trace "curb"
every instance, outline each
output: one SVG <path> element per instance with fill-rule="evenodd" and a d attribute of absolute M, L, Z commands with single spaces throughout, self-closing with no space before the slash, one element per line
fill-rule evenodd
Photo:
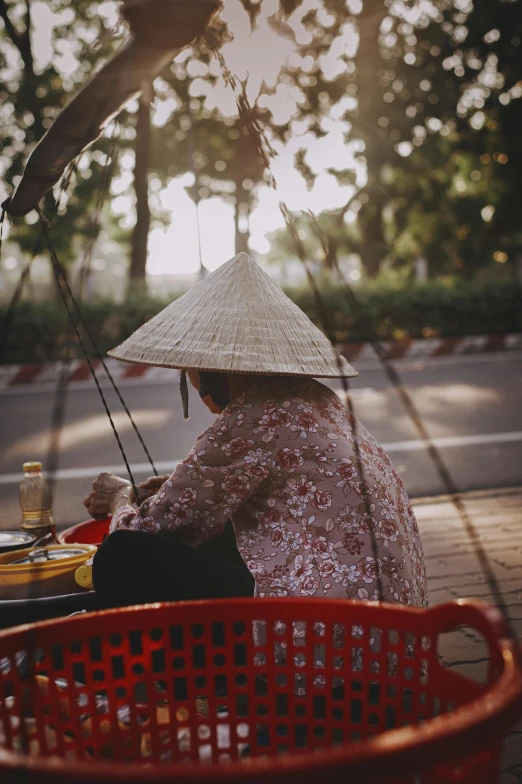
<path fill-rule="evenodd" d="M 477 336 L 471 336 L 456 338 L 428 338 L 416 340 L 410 339 L 398 341 L 384 341 L 380 344 L 386 350 L 385 358 L 390 360 L 422 358 L 481 353 L 518 350 L 522 349 L 522 333 L 517 333 Z M 341 351 L 348 361 L 379 359 L 370 342 L 360 344 L 348 344 L 342 347 Z"/>
<path fill-rule="evenodd" d="M 13 388 L 40 387 L 54 387 L 62 380 L 63 368 L 63 362 L 59 361 L 0 366 L 0 392 Z M 115 382 L 145 379 L 170 381 L 178 381 L 178 371 L 173 369 L 140 365 L 134 365 L 107 358 L 105 363 Z M 67 384 L 92 384 L 91 372 L 88 363 L 84 360 L 71 360 Z M 110 383 L 99 360 L 90 360 L 103 387 Z"/>
<path fill-rule="evenodd" d="M 390 360 L 432 358 L 453 355 L 463 355 L 522 350 L 522 333 L 456 338 L 425 339 L 382 342 L 381 344 L 385 350 L 385 358 Z M 59 360 L 53 362 L 10 365 L 0 365 L 0 391 L 15 387 L 40 386 L 55 386 L 61 377 L 63 365 Z M 123 363 L 117 360 L 107 359 L 106 364 L 116 382 L 145 379 L 150 380 L 176 381 L 178 372 L 168 368 Z M 370 342 L 359 344 L 346 344 L 339 347 L 342 354 L 350 362 L 371 360 L 378 361 L 378 357 Z M 78 359 L 71 362 L 68 383 L 90 382 L 91 376 L 87 361 Z M 92 364 L 96 370 L 101 368 L 100 360 L 93 360 Z M 105 383 L 103 368 L 100 374 L 100 380 Z"/>

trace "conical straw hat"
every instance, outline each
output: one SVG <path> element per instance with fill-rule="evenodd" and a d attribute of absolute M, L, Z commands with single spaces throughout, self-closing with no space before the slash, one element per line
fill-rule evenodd
<path fill-rule="evenodd" d="M 124 361 L 164 367 L 234 373 L 323 377 L 351 377 L 359 375 L 332 346 L 327 338 L 283 292 L 248 254 L 240 253 L 222 266 L 142 326 L 120 345 L 109 352 L 109 356 Z"/>

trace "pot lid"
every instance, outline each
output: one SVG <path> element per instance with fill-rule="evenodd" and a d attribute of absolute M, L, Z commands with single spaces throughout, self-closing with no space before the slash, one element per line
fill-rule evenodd
<path fill-rule="evenodd" d="M 21 531 L 0 531 L 0 553 L 28 547 L 34 543 L 36 539 L 36 535 Z"/>
<path fill-rule="evenodd" d="M 84 548 L 74 547 L 68 548 L 53 549 L 49 548 L 39 548 L 32 550 L 23 558 L 12 561 L 7 565 L 11 566 L 30 564 L 38 564 L 50 561 L 62 560 L 88 554 Z"/>

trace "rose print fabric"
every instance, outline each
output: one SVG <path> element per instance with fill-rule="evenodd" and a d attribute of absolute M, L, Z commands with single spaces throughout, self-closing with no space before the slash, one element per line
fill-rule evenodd
<path fill-rule="evenodd" d="M 121 528 L 177 537 L 181 543 L 195 547 L 221 533 L 228 518 L 232 519 L 241 556 L 256 580 L 256 596 L 298 596 L 337 597 L 394 602 L 422 606 L 429 604 L 423 554 L 417 524 L 403 484 L 386 454 L 365 428 L 347 411 L 333 391 L 313 379 L 265 378 L 234 400 L 198 439 L 192 450 L 160 490 L 137 510 L 122 508 L 113 518 L 111 531 Z"/>

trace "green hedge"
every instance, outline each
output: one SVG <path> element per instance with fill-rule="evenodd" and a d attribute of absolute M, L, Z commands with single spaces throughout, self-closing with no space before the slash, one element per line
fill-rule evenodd
<path fill-rule="evenodd" d="M 324 293 L 324 300 L 334 324 L 338 340 L 344 342 L 363 342 L 374 337 L 384 340 L 398 340 L 403 338 L 444 337 L 522 332 L 522 283 L 466 283 L 460 282 L 433 282 L 402 287 L 388 286 L 377 283 L 360 285 L 355 291 L 360 310 L 353 309 L 344 290 L 331 289 Z M 317 310 L 313 294 L 308 291 L 300 291 L 291 296 L 315 322 L 319 323 Z"/>
<path fill-rule="evenodd" d="M 356 290 L 360 311 L 354 310 L 343 289 L 323 288 L 322 296 L 335 328 L 338 341 L 360 343 L 376 336 L 383 340 L 439 336 L 446 337 L 514 332 L 522 332 L 522 284 L 501 282 L 492 284 L 438 282 L 400 287 L 376 282 L 359 285 Z M 6 346 L 1 347 L 0 363 L 44 361 L 63 357 L 67 346 L 72 344 L 76 357 L 81 355 L 71 333 L 64 307 L 60 302 L 39 304 L 23 301 L 18 304 Z M 118 306 L 109 301 L 85 302 L 82 308 L 84 316 L 100 349 L 104 352 L 115 346 L 166 305 L 165 301 L 143 297 L 135 297 Z M 292 299 L 320 326 L 320 321 L 314 296 L 308 289 L 287 291 Z M 6 310 L 0 307 L 0 321 L 3 322 Z"/>

